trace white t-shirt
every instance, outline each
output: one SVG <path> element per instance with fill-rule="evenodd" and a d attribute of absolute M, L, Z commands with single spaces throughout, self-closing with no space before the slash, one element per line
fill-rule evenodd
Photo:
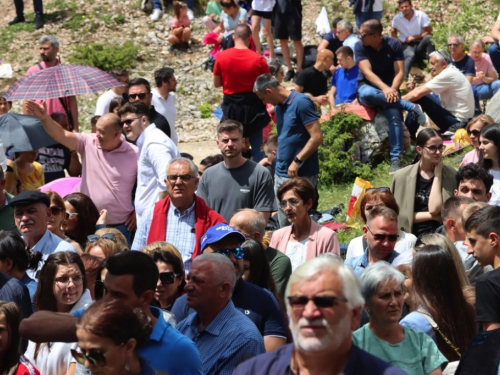
<path fill-rule="evenodd" d="M 424 32 L 424 28 L 430 26 L 430 21 L 427 15 L 422 11 L 418 10 L 414 10 L 413 17 L 409 20 L 404 17 L 403 13 L 398 13 L 394 18 L 392 22 L 392 27 L 399 31 L 399 38 L 401 42 L 405 41 L 407 37 L 420 34 Z"/>
<path fill-rule="evenodd" d="M 169 124 L 171 133 L 171 138 L 175 145 L 179 144 L 178 143 L 178 136 L 176 132 L 175 125 L 176 119 L 175 96 L 174 92 L 170 92 L 167 100 L 163 99 L 156 89 L 152 89 L 153 94 L 152 99 L 152 104 L 157 112 L 164 116 L 167 120 Z"/>
<path fill-rule="evenodd" d="M 489 172 L 494 178 L 492 188 L 491 186 L 490 193 L 492 194 L 491 197 L 490 201 L 488 203 L 491 205 L 495 205 L 500 206 L 500 171 L 495 171 L 490 169 Z"/>
<path fill-rule="evenodd" d="M 417 240 L 416 236 L 410 233 L 407 233 L 403 231 L 399 231 L 399 238 L 395 246 L 394 250 L 400 254 L 401 254 L 407 250 L 413 249 L 415 244 Z M 351 240 L 348 246 L 346 254 L 346 259 L 363 255 L 366 249 L 363 244 L 363 236 L 359 236 Z"/>
<path fill-rule="evenodd" d="M 372 11 L 375 12 L 382 11 L 383 9 L 383 0 L 375 0 L 373 6 Z M 363 0 L 362 5 L 362 9 L 364 9 L 365 5 L 365 0 Z"/>
<path fill-rule="evenodd" d="M 299 242 L 294 242 L 290 241 L 287 243 L 286 254 L 290 259 L 292 267 L 292 273 L 301 265 L 305 262 L 306 258 L 307 245 L 309 238 L 307 238 Z"/>
<path fill-rule="evenodd" d="M 253 0 L 252 3 L 252 9 L 255 10 L 265 12 L 272 12 L 275 4 L 277 0 Z"/>
<path fill-rule="evenodd" d="M 109 113 L 109 107 L 110 103 L 114 98 L 118 98 L 123 96 L 117 94 L 110 89 L 110 90 L 106 92 L 99 97 L 97 101 L 95 115 L 102 116 L 107 113 Z"/>
<path fill-rule="evenodd" d="M 440 96 L 441 102 L 443 107 L 460 120 L 468 119 L 473 117 L 475 109 L 474 97 L 471 85 L 465 76 L 456 68 L 450 64 L 442 72 L 425 84 L 431 91 Z"/>

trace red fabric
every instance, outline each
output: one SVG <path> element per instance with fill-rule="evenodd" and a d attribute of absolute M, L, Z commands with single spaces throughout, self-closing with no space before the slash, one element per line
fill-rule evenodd
<path fill-rule="evenodd" d="M 39 370 L 34 367 L 28 360 L 23 357 L 22 356 L 19 362 L 17 370 L 15 374 L 16 375 L 40 375 L 40 374 Z"/>
<path fill-rule="evenodd" d="M 201 253 L 201 238 L 211 226 L 221 223 L 226 223 L 225 219 L 219 214 L 208 206 L 202 198 L 195 196 L 195 246 L 192 258 L 193 259 Z M 148 244 L 158 241 L 166 241 L 166 235 L 167 215 L 170 203 L 170 196 L 157 202 L 154 208 L 153 217 L 148 235 L 147 244 Z"/>
<path fill-rule="evenodd" d="M 327 222 L 321 225 L 324 226 L 335 231 L 337 231 L 341 229 L 345 229 L 346 228 L 346 224 L 344 223 L 338 223 L 331 221 L 329 222 Z"/>
<path fill-rule="evenodd" d="M 357 104 L 346 104 L 331 110 L 331 112 L 321 116 L 321 120 L 327 121 L 333 116 L 339 112 L 352 112 L 358 115 L 363 119 L 367 121 L 374 121 L 376 114 L 376 109 L 367 107 Z"/>
<path fill-rule="evenodd" d="M 270 73 L 266 60 L 260 55 L 249 49 L 244 49 L 230 48 L 219 53 L 216 60 L 213 72 L 215 76 L 222 76 L 223 95 L 230 95 L 236 93 L 249 92 L 253 92 L 253 86 L 258 76 L 265 73 Z"/>

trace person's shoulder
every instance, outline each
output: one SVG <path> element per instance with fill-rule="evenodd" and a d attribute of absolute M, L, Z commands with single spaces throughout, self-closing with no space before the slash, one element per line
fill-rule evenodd
<path fill-rule="evenodd" d="M 351 351 L 351 355 L 356 355 L 356 365 L 361 366 L 365 369 L 370 369 L 370 375 L 406 375 L 406 372 L 388 363 L 373 355 L 354 345 L 353 344 Z M 351 373 L 353 374 L 357 373 L 355 370 Z M 349 372 L 344 372 L 347 374 L 352 374 Z"/>
<path fill-rule="evenodd" d="M 359 255 L 361 256 L 352 257 L 345 260 L 345 265 L 350 266 L 348 267 L 354 268 L 359 265 L 364 255 Z"/>
<path fill-rule="evenodd" d="M 393 23 L 400 21 L 401 21 L 404 16 L 403 16 L 402 12 L 400 12 L 396 14 L 393 18 Z"/>
<path fill-rule="evenodd" d="M 492 271 L 485 273 L 477 277 L 476 282 L 476 286 L 480 284 L 489 283 L 495 284 L 500 286 L 500 268 L 496 268 L 498 269 L 493 269 Z"/>
<path fill-rule="evenodd" d="M 412 172 L 413 168 L 415 168 L 415 164 L 411 164 L 395 172 L 393 176 L 394 180 L 399 179 L 408 175 Z"/>
<path fill-rule="evenodd" d="M 287 344 L 271 352 L 261 354 L 247 360 L 237 366 L 234 371 L 233 375 L 265 375 L 275 373 L 284 373 L 284 371 L 290 364 L 293 348 L 293 344 Z"/>
<path fill-rule="evenodd" d="M 401 41 L 396 38 L 391 37 L 387 36 L 384 36 L 383 38 L 386 43 L 392 48 L 401 48 L 402 44 L 401 45 Z"/>
<path fill-rule="evenodd" d="M 326 41 L 330 42 L 337 38 L 336 37 L 335 33 L 332 31 L 331 31 L 327 33 L 323 36 L 323 40 L 328 40 Z"/>

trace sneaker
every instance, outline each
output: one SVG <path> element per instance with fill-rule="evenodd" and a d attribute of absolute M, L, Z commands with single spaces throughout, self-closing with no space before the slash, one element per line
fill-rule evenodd
<path fill-rule="evenodd" d="M 183 42 L 182 49 L 188 53 L 192 53 L 192 49 L 188 42 L 184 43 Z"/>
<path fill-rule="evenodd" d="M 44 24 L 43 16 L 38 16 L 37 14 L 35 21 L 35 29 L 39 29 L 43 28 Z"/>
<path fill-rule="evenodd" d="M 422 126 L 427 122 L 427 120 L 426 116 L 421 107 L 419 104 L 415 104 L 413 110 L 414 114 L 416 115 L 416 119 L 419 125 Z"/>
<path fill-rule="evenodd" d="M 393 174 L 400 169 L 401 169 L 401 163 L 400 159 L 394 159 L 392 160 L 391 161 L 391 166 L 390 164 L 389 174 L 391 175 Z"/>
<path fill-rule="evenodd" d="M 169 47 L 169 51 L 171 52 L 175 52 L 174 51 L 178 50 L 178 45 L 172 45 Z"/>
<path fill-rule="evenodd" d="M 154 9 L 152 14 L 151 16 L 151 20 L 154 22 L 158 21 L 162 15 L 162 10 L 160 9 Z"/>
<path fill-rule="evenodd" d="M 284 78 L 284 81 L 287 82 L 293 79 L 295 75 L 295 71 L 292 69 L 290 70 L 288 70 L 287 73 Z"/>
<path fill-rule="evenodd" d="M 153 9 L 153 1 L 151 0 L 142 0 L 141 4 L 141 8 L 144 12 L 148 12 L 148 13 L 152 11 Z"/>
<path fill-rule="evenodd" d="M 189 20 L 193 20 L 194 18 L 194 14 L 192 10 L 188 8 L 188 9 L 187 13 Z"/>
<path fill-rule="evenodd" d="M 26 21 L 25 20 L 24 16 L 22 17 L 16 16 L 14 20 L 8 23 L 10 24 L 7 25 L 11 26 L 14 25 L 18 23 L 22 23 Z"/>

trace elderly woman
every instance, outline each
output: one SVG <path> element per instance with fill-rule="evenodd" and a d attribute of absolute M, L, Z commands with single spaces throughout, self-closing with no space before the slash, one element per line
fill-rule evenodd
<path fill-rule="evenodd" d="M 366 224 L 367 218 L 371 210 L 375 207 L 381 205 L 392 209 L 397 214 L 399 214 L 399 207 L 393 195 L 388 187 L 367 188 L 366 192 L 361 201 L 360 208 L 362 221 Z M 405 232 L 406 231 L 400 229 L 398 234 L 399 234 L 394 250 L 401 254 L 407 250 L 413 249 L 413 247 L 417 239 L 413 234 Z M 368 245 L 364 236 L 360 236 L 351 240 L 348 247 L 345 259 L 363 255 Z"/>
<path fill-rule="evenodd" d="M 421 375 L 428 374 L 437 375 L 442 374 L 442 369 L 447 363 L 446 358 L 440 353 L 436 344 L 429 336 L 399 324 L 402 308 L 405 276 L 387 263 L 381 261 L 370 266 L 361 274 L 360 281 L 361 291 L 365 300 L 365 308 L 370 316 L 370 322 L 353 333 L 353 343 L 362 349 L 377 357 L 398 367 L 405 371 L 410 375 Z"/>
<path fill-rule="evenodd" d="M 329 252 L 340 254 L 337 236 L 335 232 L 312 221 L 308 212 L 311 208 L 316 197 L 316 193 L 314 187 L 307 179 L 299 177 L 288 181 L 281 185 L 277 192 L 279 204 L 291 225 L 278 230 L 272 235 L 270 246 L 284 253 L 290 258 L 292 265 L 292 271 L 309 259 L 316 258 L 319 254 Z"/>

